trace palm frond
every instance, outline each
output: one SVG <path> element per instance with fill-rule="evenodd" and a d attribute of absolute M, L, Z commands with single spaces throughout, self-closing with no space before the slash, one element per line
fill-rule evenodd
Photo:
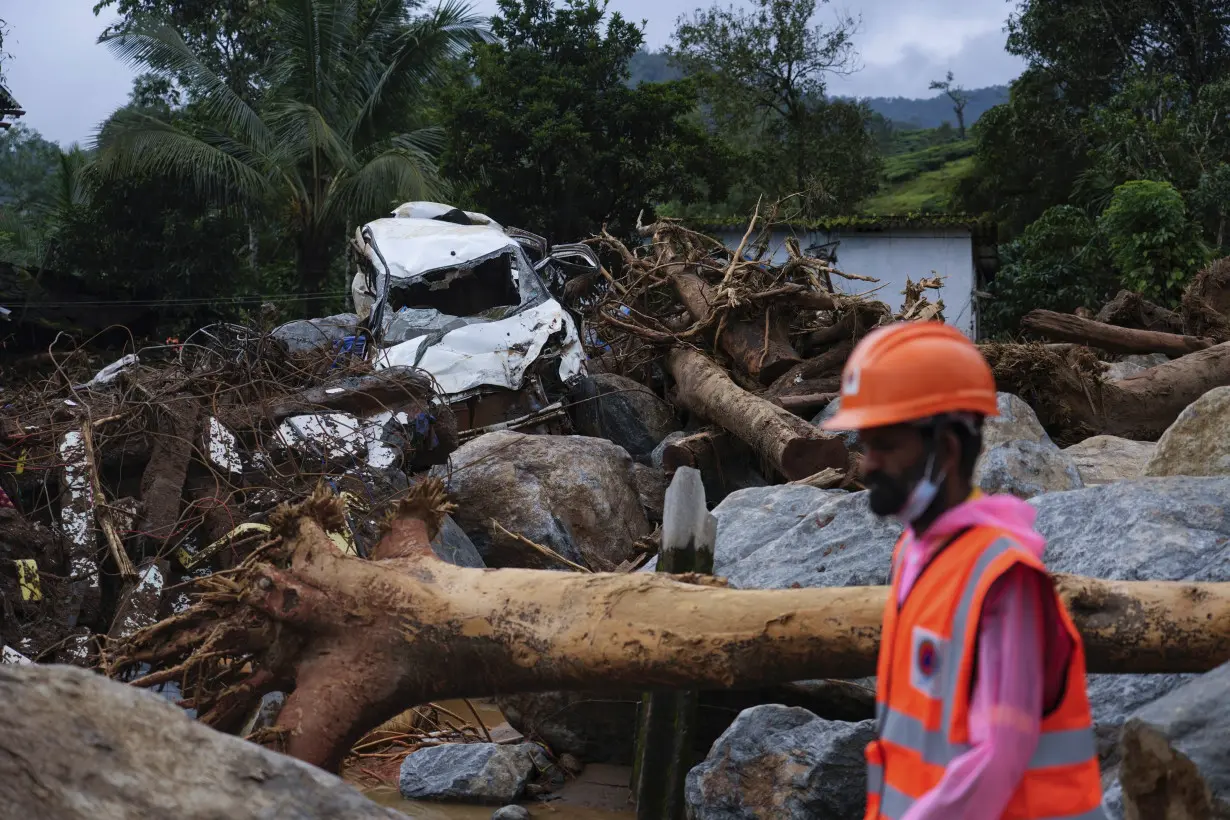
<path fill-rule="evenodd" d="M 316 163 L 317 167 L 324 163 L 335 167 L 339 171 L 356 170 L 357 164 L 350 141 L 336 131 L 324 115 L 313 106 L 304 103 L 288 102 L 279 105 L 275 116 L 271 117 L 276 123 L 279 140 L 279 165 L 306 161 Z"/>
<path fill-rule="evenodd" d="M 164 23 L 137 27 L 120 33 L 105 35 L 102 40 L 114 54 L 131 67 L 148 69 L 163 77 L 183 80 L 190 94 L 200 102 L 204 111 L 259 150 L 267 148 L 273 138 L 268 128 L 258 113 L 217 74 L 206 65 L 174 28 Z"/>
<path fill-rule="evenodd" d="M 434 162 L 428 153 L 413 148 L 409 141 L 404 141 L 376 155 L 354 173 L 343 176 L 334 181 L 319 212 L 320 222 L 345 222 L 390 210 L 398 204 L 409 200 L 432 199 L 438 196 L 441 186 Z"/>
<path fill-rule="evenodd" d="M 256 156 L 247 147 L 216 131 L 206 131 L 198 136 L 184 131 L 171 124 L 145 114 L 121 111 L 114 117 L 105 141 L 99 145 L 94 165 L 100 179 L 148 175 L 173 177 L 191 184 L 200 195 L 212 201 L 225 201 L 233 196 L 240 199 L 257 200 L 268 191 L 270 182 L 261 169 L 250 164 Z M 238 148 L 247 153 L 231 153 Z"/>
<path fill-rule="evenodd" d="M 362 99 L 347 130 L 348 135 L 355 135 L 384 109 L 404 109 L 422 101 L 426 91 L 439 83 L 442 78 L 441 68 L 450 61 L 461 58 L 473 45 L 490 38 L 486 18 L 473 14 L 473 7 L 460 0 L 445 0 L 432 12 L 385 32 L 390 38 L 391 54 L 374 66 L 364 86 Z"/>

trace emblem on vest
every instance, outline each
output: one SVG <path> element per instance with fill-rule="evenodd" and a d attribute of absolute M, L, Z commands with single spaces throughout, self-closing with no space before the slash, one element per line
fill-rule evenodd
<path fill-rule="evenodd" d="M 940 698 L 940 689 L 941 671 L 948 643 L 937 634 L 920 626 L 914 626 L 911 635 L 911 657 L 910 680 L 911 686 L 932 698 Z"/>

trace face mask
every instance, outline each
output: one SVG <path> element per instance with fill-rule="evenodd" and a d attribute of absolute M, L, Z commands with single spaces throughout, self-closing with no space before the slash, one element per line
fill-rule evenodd
<path fill-rule="evenodd" d="M 945 478 L 944 473 L 933 477 L 935 455 L 932 449 L 923 474 L 910 489 L 906 481 L 895 479 L 880 471 L 866 476 L 866 482 L 869 486 L 869 507 L 876 516 L 893 516 L 906 525 L 910 525 L 932 505 Z"/>

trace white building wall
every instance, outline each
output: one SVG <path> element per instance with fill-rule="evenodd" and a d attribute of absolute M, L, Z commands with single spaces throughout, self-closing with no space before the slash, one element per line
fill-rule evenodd
<path fill-rule="evenodd" d="M 833 277 L 834 287 L 842 292 L 864 294 L 887 304 L 896 312 L 903 306 L 906 276 L 913 281 L 939 274 L 944 285 L 937 291 L 926 291 L 929 298 L 943 299 L 945 320 L 972 338 L 977 338 L 974 292 L 976 282 L 972 238 L 969 229 L 946 228 L 942 229 L 900 229 L 858 232 L 795 232 L 801 248 L 837 241 L 836 266 L 839 270 L 877 278 L 877 282 L 854 281 Z M 774 263 L 781 264 L 788 258 L 785 243 L 788 232 L 783 230 L 774 233 L 769 249 Z M 742 231 L 725 231 L 717 235 L 731 250 L 736 249 L 743 235 Z"/>

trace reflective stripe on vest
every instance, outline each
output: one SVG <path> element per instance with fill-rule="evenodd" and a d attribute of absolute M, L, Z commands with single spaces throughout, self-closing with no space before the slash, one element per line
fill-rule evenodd
<path fill-rule="evenodd" d="M 884 820 L 901 820 L 914 801 L 907 795 L 891 786 L 885 786 L 882 795 L 879 811 Z M 1038 820 L 1108 820 L 1108 816 L 1101 805 L 1095 808 L 1077 813 L 1043 818 Z"/>
<path fill-rule="evenodd" d="M 1017 547 L 1013 540 L 998 538 L 984 548 L 977 558 L 961 593 L 944 646 L 944 662 L 940 665 L 938 686 L 932 698 L 941 702 L 942 719 L 938 730 L 931 730 L 919 719 L 889 707 L 887 703 L 877 700 L 876 713 L 879 739 L 917 754 L 927 764 L 944 767 L 971 748 L 970 744 L 950 742 L 949 733 L 958 697 L 959 677 L 965 661 L 966 636 L 981 614 L 972 610 L 986 573 L 994 562 Z M 1097 757 L 1097 747 L 1092 725 L 1084 728 L 1042 732 L 1028 766 L 1030 771 L 1061 766 L 1075 766 Z M 868 764 L 868 794 L 880 797 L 879 813 L 885 819 L 900 818 L 914 801 L 911 797 L 885 781 L 882 766 Z M 1100 808 L 1071 815 L 1071 820 L 1102 820 L 1104 814 Z M 894 629 L 894 643 L 903 636 L 902 624 L 898 622 Z M 884 651 L 893 653 L 896 649 L 887 645 Z"/>

